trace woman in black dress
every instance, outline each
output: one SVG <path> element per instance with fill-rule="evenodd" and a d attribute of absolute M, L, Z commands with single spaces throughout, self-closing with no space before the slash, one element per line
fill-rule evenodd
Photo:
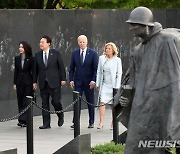
<path fill-rule="evenodd" d="M 27 105 L 27 100 L 26 96 L 32 96 L 33 94 L 33 81 L 32 77 L 33 69 L 33 58 L 31 45 L 25 41 L 21 41 L 19 44 L 19 55 L 15 57 L 15 62 L 14 81 L 14 85 L 13 87 L 17 94 L 18 108 L 20 114 L 26 107 Z M 17 125 L 21 127 L 26 127 L 26 112 L 19 117 L 18 118 L 18 123 Z"/>

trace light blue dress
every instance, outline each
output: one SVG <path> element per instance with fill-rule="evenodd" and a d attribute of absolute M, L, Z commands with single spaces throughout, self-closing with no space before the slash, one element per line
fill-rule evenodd
<path fill-rule="evenodd" d="M 112 59 L 107 59 L 104 65 L 103 66 L 103 77 L 102 88 L 100 94 L 100 102 L 109 103 L 107 104 L 112 104 L 112 101 L 110 101 L 113 97 L 113 88 L 111 75 L 111 71 L 110 66 L 113 66 L 110 64 L 114 62 L 113 61 Z"/>
<path fill-rule="evenodd" d="M 97 72 L 96 82 L 96 86 L 99 87 L 99 92 L 97 105 L 98 104 L 99 106 L 100 102 L 109 103 L 109 102 L 113 97 L 113 88 L 118 89 L 119 89 L 120 85 L 121 85 L 122 67 L 121 60 L 119 57 L 115 56 L 114 56 L 111 58 L 110 59 L 105 56 L 106 55 L 101 55 L 99 58 L 99 60 Z M 110 104 L 112 103 L 111 101 Z"/>

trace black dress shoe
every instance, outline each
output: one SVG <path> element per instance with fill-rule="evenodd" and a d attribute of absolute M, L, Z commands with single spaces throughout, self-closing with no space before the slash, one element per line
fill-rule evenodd
<path fill-rule="evenodd" d="M 58 122 L 58 126 L 61 127 L 64 123 L 64 119 L 59 119 Z"/>
<path fill-rule="evenodd" d="M 39 129 L 50 129 L 52 127 L 44 125 L 42 126 L 40 126 Z"/>
<path fill-rule="evenodd" d="M 26 127 L 26 124 L 20 123 L 18 123 L 17 126 L 24 127 Z"/>
<path fill-rule="evenodd" d="M 88 128 L 94 128 L 94 124 L 89 124 Z"/>
<path fill-rule="evenodd" d="M 74 129 L 74 124 L 70 126 L 70 127 Z"/>
<path fill-rule="evenodd" d="M 27 125 L 26 124 L 22 124 L 21 128 L 22 127 L 27 127 Z"/>

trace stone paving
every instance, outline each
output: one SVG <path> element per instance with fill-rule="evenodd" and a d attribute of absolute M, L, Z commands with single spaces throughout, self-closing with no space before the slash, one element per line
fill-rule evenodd
<path fill-rule="evenodd" d="M 42 124 L 42 117 L 40 116 L 34 116 L 33 120 L 34 146 L 34 154 L 51 154 L 53 153 L 70 141 L 74 138 L 74 130 L 70 128 L 71 125 L 73 112 L 71 111 L 69 112 L 65 112 L 65 122 L 64 124 L 60 129 L 57 125 L 57 121 L 58 119 L 56 115 L 54 114 L 51 115 L 51 129 L 41 130 L 39 128 Z M 26 154 L 27 152 L 26 129 L 27 128 L 22 128 L 17 126 L 17 120 L 10 120 L 12 121 L 4 122 L 0 122 L 0 151 L 2 151 L 10 149 L 17 148 L 17 153 L 20 154 Z M 95 145 L 111 141 L 113 137 L 113 132 L 114 131 L 110 130 L 112 116 L 111 111 L 110 109 L 107 109 L 105 115 L 105 122 L 104 126 L 102 130 L 98 130 L 97 128 L 99 120 L 99 112 L 96 108 L 96 118 L 94 128 L 90 129 L 87 128 L 88 124 L 88 113 L 87 109 L 85 109 L 81 111 L 81 112 L 80 134 L 91 134 L 91 148 Z M 126 130 L 124 126 L 120 123 L 119 124 L 119 132 L 121 133 L 125 131 Z"/>

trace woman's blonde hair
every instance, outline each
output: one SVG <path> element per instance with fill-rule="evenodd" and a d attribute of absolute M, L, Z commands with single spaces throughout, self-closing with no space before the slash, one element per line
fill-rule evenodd
<path fill-rule="evenodd" d="M 118 51 L 116 45 L 112 42 L 108 42 L 110 43 L 106 43 L 104 47 L 103 55 L 107 55 L 106 54 L 105 50 L 106 52 L 106 47 L 109 45 L 111 45 L 114 52 L 113 51 L 113 56 L 117 56 L 118 55 Z"/>

